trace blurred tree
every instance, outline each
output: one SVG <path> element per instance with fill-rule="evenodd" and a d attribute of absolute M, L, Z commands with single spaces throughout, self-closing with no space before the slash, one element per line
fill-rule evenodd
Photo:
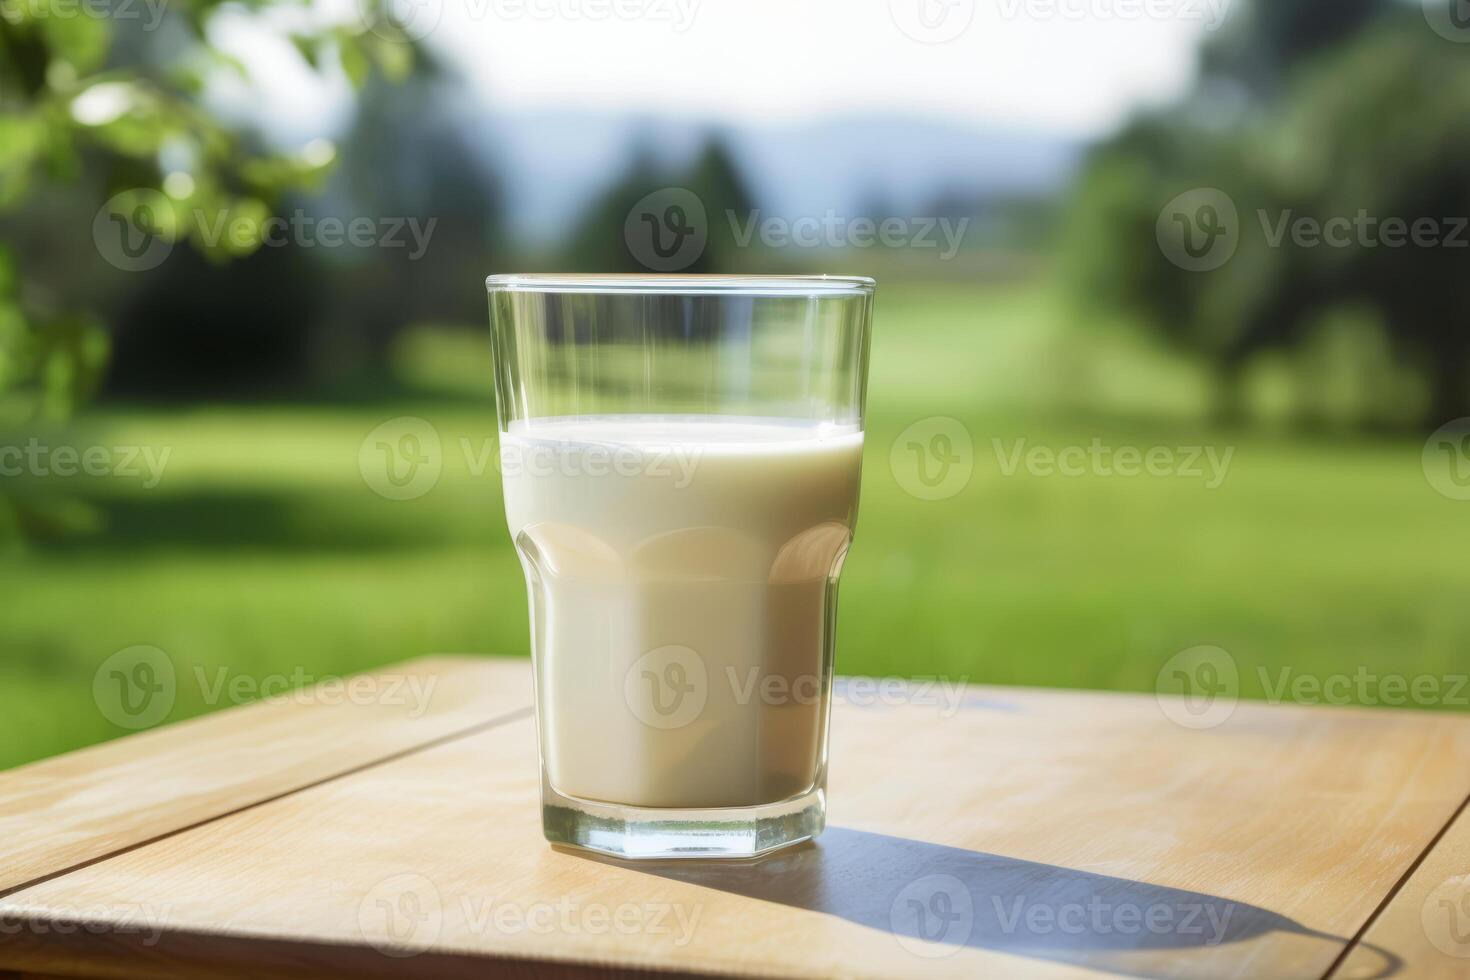
<path fill-rule="evenodd" d="M 1136 315 L 1174 345 L 1203 357 L 1217 372 L 1222 415 L 1237 413 L 1240 375 L 1253 357 L 1264 351 L 1298 346 L 1325 320 L 1345 310 L 1368 311 L 1385 327 L 1393 354 L 1418 365 L 1431 393 L 1423 424 L 1470 414 L 1470 346 L 1467 342 L 1463 245 L 1385 242 L 1384 221 L 1432 220 L 1442 236 L 1453 234 L 1455 216 L 1470 216 L 1470 63 L 1458 48 L 1428 29 L 1419 14 L 1391 3 L 1276 0 L 1247 7 L 1235 29 L 1208 50 L 1200 86 L 1182 105 L 1138 119 L 1092 154 L 1078 188 L 1067 258 L 1080 299 Z M 1310 233 L 1334 221 L 1333 239 Z M 1308 238 L 1295 237 L 1303 218 Z"/>
<path fill-rule="evenodd" d="M 724 139 L 712 136 L 692 163 L 683 171 L 671 171 L 658 165 L 651 153 L 639 148 L 626 172 L 590 207 L 565 252 L 564 261 L 571 272 L 635 272 L 668 271 L 687 273 L 729 272 L 742 268 L 741 245 L 731 219 L 742 227 L 750 221 L 754 208 L 753 200 Z M 704 233 L 704 249 L 687 263 L 672 269 L 652 268 L 630 248 L 630 235 L 636 239 L 641 227 L 627 224 L 634 208 L 647 202 L 658 212 L 677 205 L 689 227 Z M 704 217 L 689 214 L 685 195 L 671 196 L 676 189 L 691 192 Z"/>
<path fill-rule="evenodd" d="M 471 323 L 484 318 L 484 295 L 478 284 L 490 269 L 500 226 L 500 204 L 492 174 L 467 140 L 476 106 L 463 95 L 453 75 L 428 51 L 420 51 L 411 75 L 399 81 L 370 77 L 357 94 L 354 117 L 343 137 L 332 173 L 316 191 L 284 197 L 292 218 L 306 229 L 300 241 L 278 235 L 269 246 L 227 266 L 201 263 L 190 250 L 176 250 L 124 310 L 118 324 L 109 391 L 154 396 L 275 396 L 306 378 L 332 386 L 336 395 L 381 389 L 389 363 L 389 346 L 407 324 L 428 322 Z M 323 246 L 322 222 L 336 222 L 338 227 L 369 221 L 366 237 Z"/>
<path fill-rule="evenodd" d="M 369 83 L 359 95 L 356 118 L 343 142 L 343 163 L 326 188 L 322 206 L 404 221 L 409 248 L 357 248 L 340 253 L 339 301 L 330 337 L 354 347 L 363 361 L 381 361 L 384 348 L 403 326 L 416 322 L 479 323 L 485 318 L 484 277 L 494 270 L 504 228 L 504 210 L 495 175 L 468 139 L 477 107 L 466 99 L 456 77 L 425 51 L 413 76 L 400 84 Z M 417 248 L 414 242 L 415 227 L 422 240 Z"/>
<path fill-rule="evenodd" d="M 1394 6 L 1394 0 L 1257 0 L 1246 5 L 1238 5 L 1225 29 L 1201 51 L 1201 76 L 1207 88 L 1212 82 L 1229 81 L 1242 87 L 1253 99 L 1267 98 L 1279 92 L 1293 69 L 1317 55 L 1344 43 Z"/>
<path fill-rule="evenodd" d="M 48 209 L 62 198 L 61 217 L 81 218 L 80 227 L 92 229 L 95 251 L 120 270 L 154 267 L 150 246 L 186 241 L 215 260 L 251 254 L 261 245 L 263 225 L 284 190 L 317 180 L 333 156 L 319 147 L 300 155 L 270 153 L 231 123 L 213 116 L 202 99 L 211 82 L 225 73 L 245 73 L 245 67 L 208 41 L 211 21 L 227 5 L 221 0 L 193 0 L 139 17 L 138 5 L 112 7 L 39 0 L 0 4 L 0 215 L 6 215 L 6 241 L 33 242 L 48 237 L 58 213 Z M 13 425 L 38 416 L 63 417 L 96 386 L 106 360 L 109 340 L 87 290 L 75 287 L 85 267 L 74 253 L 50 267 L 36 261 L 32 249 L 0 246 L 0 421 Z M 228 5 L 236 15 L 248 10 L 265 26 L 274 6 L 296 7 L 289 38 L 316 70 L 341 71 L 359 85 L 374 75 L 400 79 L 413 68 L 416 46 L 391 20 L 367 11 L 358 24 L 333 24 L 309 15 L 308 3 Z M 221 222 L 236 232 L 217 236 Z"/>
<path fill-rule="evenodd" d="M 250 256 L 262 246 L 267 220 L 289 188 L 310 186 L 320 179 L 335 155 L 329 142 L 316 140 L 299 153 L 274 153 L 243 126 L 213 114 L 206 98 L 213 83 L 231 74 L 248 78 L 248 69 L 209 41 L 212 23 L 224 10 L 288 37 L 312 68 L 326 75 L 340 71 L 358 86 L 372 78 L 403 79 L 413 68 L 419 47 L 393 20 L 368 4 L 356 7 L 356 23 L 325 22 L 306 0 L 191 1 L 184 4 L 141 5 L 36 0 L 0 3 L 0 360 L 0 431 L 67 416 L 98 387 L 112 346 L 101 308 L 122 309 L 166 259 L 171 267 L 160 278 L 200 286 L 208 273 L 195 257 L 171 253 L 175 243 L 186 243 L 212 262 Z M 0 496 L 0 546 L 14 545 L 27 529 L 84 527 L 92 518 L 90 510 L 56 494 L 27 495 L 10 485 Z M 194 330 L 162 338 L 204 345 L 204 353 L 226 363 L 241 358 L 239 345 L 209 350 L 210 327 L 241 321 L 246 311 L 228 309 L 201 318 L 202 302 L 180 312 L 175 321 Z M 132 304 L 135 320 L 142 321 L 158 310 Z M 254 262 L 256 283 L 269 260 Z M 231 297 L 208 295 L 211 307 Z"/>

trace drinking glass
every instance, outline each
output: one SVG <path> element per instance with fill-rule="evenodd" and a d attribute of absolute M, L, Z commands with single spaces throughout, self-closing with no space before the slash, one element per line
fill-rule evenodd
<path fill-rule="evenodd" d="M 549 841 L 626 857 L 748 857 L 816 836 L 824 828 L 828 732 L 837 584 L 857 513 L 873 280 L 852 277 L 501 275 L 488 278 L 506 517 L 528 587 L 544 832 Z"/>

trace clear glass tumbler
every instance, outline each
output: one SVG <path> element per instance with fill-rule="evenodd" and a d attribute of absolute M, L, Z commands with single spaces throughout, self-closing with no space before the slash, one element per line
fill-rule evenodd
<path fill-rule="evenodd" d="M 506 513 L 528 586 L 545 834 L 550 841 L 627 857 L 747 857 L 813 837 L 824 828 L 827 745 L 837 584 L 854 526 L 859 490 L 872 280 L 849 277 L 507 275 L 488 278 Z"/>

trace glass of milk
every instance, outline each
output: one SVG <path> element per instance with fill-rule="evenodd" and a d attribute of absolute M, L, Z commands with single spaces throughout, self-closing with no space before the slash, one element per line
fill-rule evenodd
<path fill-rule="evenodd" d="M 813 837 L 824 827 L 829 709 L 838 577 L 852 537 L 858 499 L 873 280 L 853 277 L 499 275 L 488 278 L 507 523 L 528 584 L 545 835 L 550 841 L 627 857 L 748 857 Z"/>

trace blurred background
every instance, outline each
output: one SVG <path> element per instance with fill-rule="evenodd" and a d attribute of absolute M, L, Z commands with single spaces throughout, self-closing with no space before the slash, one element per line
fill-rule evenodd
<path fill-rule="evenodd" d="M 0 0 L 0 768 L 249 699 L 268 677 L 302 683 L 431 652 L 527 652 L 526 598 L 500 503 L 483 276 L 511 270 L 865 274 L 878 278 L 861 519 L 843 579 L 836 668 L 845 673 L 1463 710 L 1470 635 L 1470 274 L 1470 19 L 1461 0 L 821 0 L 403 0 L 393 3 L 177 0 Z M 100 693 L 120 661 L 169 694 L 161 712 L 108 711 Z"/>

